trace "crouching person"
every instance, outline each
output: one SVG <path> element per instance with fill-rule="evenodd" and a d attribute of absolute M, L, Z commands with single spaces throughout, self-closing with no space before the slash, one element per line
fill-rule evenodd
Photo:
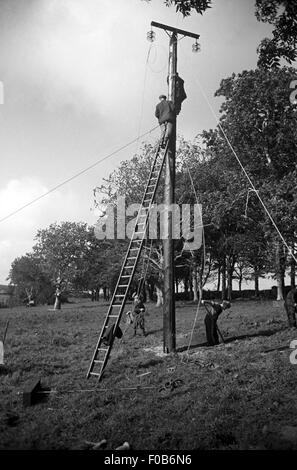
<path fill-rule="evenodd" d="M 206 330 L 206 334 L 208 346 L 213 346 L 219 344 L 217 321 L 220 314 L 226 309 L 230 308 L 231 306 L 230 302 L 224 301 L 221 303 L 211 301 L 207 301 L 201 300 L 201 304 L 205 306 L 207 313 L 204 320 Z"/>

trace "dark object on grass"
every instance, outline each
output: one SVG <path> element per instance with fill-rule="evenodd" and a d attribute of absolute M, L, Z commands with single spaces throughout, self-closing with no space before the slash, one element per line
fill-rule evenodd
<path fill-rule="evenodd" d="M 103 343 L 107 346 L 111 345 L 111 343 L 114 337 L 121 338 L 123 335 L 122 331 L 118 325 L 116 329 L 114 324 L 108 327 L 106 332 L 102 339 Z"/>
<path fill-rule="evenodd" d="M 50 391 L 50 389 L 42 387 L 41 384 L 41 379 L 34 379 L 34 380 L 30 382 L 24 390 L 23 393 L 23 406 L 27 407 L 46 400 L 47 396 Z"/>
<path fill-rule="evenodd" d="M 287 295 L 285 300 L 284 305 L 288 318 L 289 327 L 295 327 L 296 329 L 296 317 L 297 297 L 297 288 L 292 288 Z"/>
<path fill-rule="evenodd" d="M 18 424 L 19 420 L 20 419 L 18 414 L 14 413 L 15 412 L 7 411 L 5 417 L 5 424 L 9 426 L 14 426 Z"/>
<path fill-rule="evenodd" d="M 176 388 L 182 385 L 183 385 L 183 380 L 179 379 L 171 380 L 173 379 L 171 379 L 162 386 L 159 390 L 159 391 L 162 395 L 165 392 L 170 392 L 174 390 Z"/>

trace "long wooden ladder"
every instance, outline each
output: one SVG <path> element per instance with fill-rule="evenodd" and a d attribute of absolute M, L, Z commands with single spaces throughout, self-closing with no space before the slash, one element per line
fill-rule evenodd
<path fill-rule="evenodd" d="M 136 220 L 134 231 L 129 244 L 109 307 L 108 311 L 99 336 L 93 355 L 87 374 L 87 379 L 91 376 L 96 377 L 100 380 L 104 371 L 106 365 L 112 348 L 116 332 L 122 316 L 130 287 L 134 276 L 146 236 L 147 226 L 151 207 L 154 201 L 160 178 L 164 164 L 168 147 L 168 143 L 164 150 L 159 143 L 157 148 L 154 160 L 138 214 Z M 106 332 L 113 328 L 110 340 L 107 344 L 105 340 Z"/>

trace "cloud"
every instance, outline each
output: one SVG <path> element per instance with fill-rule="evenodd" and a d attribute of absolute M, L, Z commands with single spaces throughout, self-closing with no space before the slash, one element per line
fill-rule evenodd
<path fill-rule="evenodd" d="M 49 110 L 70 105 L 75 109 L 89 113 L 94 112 L 107 118 L 111 109 L 116 109 L 119 114 L 126 112 L 129 100 L 135 93 L 140 93 L 143 80 L 141 67 L 135 67 L 136 62 L 143 63 L 143 52 L 147 47 L 145 32 L 141 31 L 145 10 L 140 2 L 119 0 L 115 3 L 108 0 L 84 0 L 41 0 L 37 2 L 21 3 L 19 8 L 14 1 L 12 11 L 14 15 L 16 10 L 24 11 L 24 17 L 17 15 L 14 21 L 6 14 L 6 19 L 10 25 L 2 34 L 2 46 L 0 46 L 3 68 L 10 71 L 7 79 L 23 83 L 14 99 L 29 102 L 39 101 Z M 143 43 L 137 44 L 134 39 L 143 36 Z M 127 17 L 133 19 L 127 25 Z"/>

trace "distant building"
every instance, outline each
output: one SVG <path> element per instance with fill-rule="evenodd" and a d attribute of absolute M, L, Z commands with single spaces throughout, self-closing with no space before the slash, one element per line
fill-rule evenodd
<path fill-rule="evenodd" d="M 11 303 L 14 290 L 14 286 L 5 285 L 1 285 L 0 283 L 0 308 L 10 307 Z"/>

